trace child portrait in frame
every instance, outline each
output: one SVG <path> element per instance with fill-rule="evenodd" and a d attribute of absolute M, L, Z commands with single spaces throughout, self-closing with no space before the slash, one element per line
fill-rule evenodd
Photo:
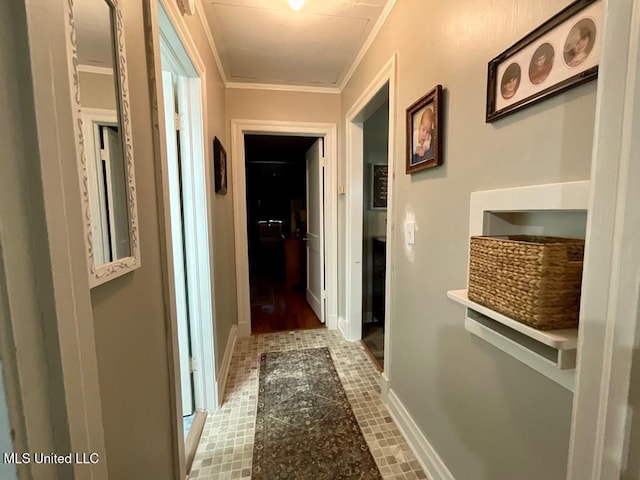
<path fill-rule="evenodd" d="M 440 129 L 442 86 L 438 84 L 434 89 L 421 98 L 407 109 L 407 154 L 406 173 L 411 173 L 428 168 L 434 167 L 442 164 L 441 134 Z"/>

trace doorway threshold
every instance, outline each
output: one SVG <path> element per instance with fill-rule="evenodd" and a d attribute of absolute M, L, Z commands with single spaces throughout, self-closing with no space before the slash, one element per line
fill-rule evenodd
<path fill-rule="evenodd" d="M 360 342 L 364 350 L 378 371 L 378 372 L 383 373 L 383 367 L 377 358 L 374 356 L 369 347 L 365 342 L 364 340 L 360 340 Z"/>

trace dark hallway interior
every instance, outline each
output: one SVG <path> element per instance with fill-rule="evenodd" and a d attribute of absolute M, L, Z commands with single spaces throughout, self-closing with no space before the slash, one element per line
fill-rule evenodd
<path fill-rule="evenodd" d="M 245 135 L 247 211 L 252 329 L 253 334 L 266 333 L 285 330 L 316 328 L 323 326 L 306 301 L 306 248 L 305 243 L 306 223 L 306 171 L 305 154 L 317 139 L 312 137 L 263 135 Z"/>

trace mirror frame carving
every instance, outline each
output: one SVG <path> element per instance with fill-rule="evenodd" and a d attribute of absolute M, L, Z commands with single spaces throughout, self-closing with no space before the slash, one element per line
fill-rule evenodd
<path fill-rule="evenodd" d="M 68 35 L 69 39 L 67 51 L 69 62 L 73 114 L 80 183 L 83 220 L 90 288 L 92 288 L 130 272 L 141 266 L 134 165 L 126 58 L 123 15 L 119 0 L 104 0 L 110 9 L 113 48 L 114 52 L 114 76 L 117 80 L 117 88 L 116 97 L 118 104 L 117 112 L 123 144 L 123 150 L 126 173 L 127 200 L 129 223 L 130 255 L 102 265 L 96 265 L 95 260 L 90 207 L 89 200 L 87 158 L 84 134 L 79 76 L 74 10 L 74 0 L 67 0 Z"/>

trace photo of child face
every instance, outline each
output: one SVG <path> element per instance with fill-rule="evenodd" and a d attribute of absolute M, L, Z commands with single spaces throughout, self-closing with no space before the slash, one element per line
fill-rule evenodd
<path fill-rule="evenodd" d="M 431 145 L 431 139 L 433 134 L 434 124 L 434 113 L 432 107 L 427 107 L 421 112 L 417 112 L 414 118 L 417 120 L 419 117 L 420 121 L 416 128 L 414 135 L 415 141 L 413 153 L 421 157 L 428 151 Z"/>
<path fill-rule="evenodd" d="M 571 67 L 576 67 L 583 63 L 587 58 L 591 52 L 595 43 L 596 31 L 596 26 L 593 20 L 589 18 L 584 18 L 575 24 L 569 33 L 565 42 L 564 51 L 564 59 L 567 65 Z"/>
<path fill-rule="evenodd" d="M 427 108 L 422 115 L 421 122 L 419 126 L 419 130 L 418 141 L 419 144 L 424 144 L 428 137 L 431 133 L 433 126 L 433 112 L 431 109 Z"/>
<path fill-rule="evenodd" d="M 529 78 L 532 84 L 537 85 L 543 83 L 549 75 L 553 67 L 555 53 L 553 46 L 549 43 L 545 43 L 537 48 L 532 57 L 529 69 Z"/>
<path fill-rule="evenodd" d="M 442 137 L 441 110 L 443 90 L 442 85 L 436 85 L 436 87 L 416 101 L 406 110 L 406 173 L 411 174 L 420 170 L 433 168 L 442 164 Z"/>
<path fill-rule="evenodd" d="M 501 94 L 504 99 L 509 99 L 513 97 L 516 93 L 520 84 L 521 72 L 521 67 L 517 63 L 513 63 L 508 66 L 503 75 L 501 83 Z"/>

